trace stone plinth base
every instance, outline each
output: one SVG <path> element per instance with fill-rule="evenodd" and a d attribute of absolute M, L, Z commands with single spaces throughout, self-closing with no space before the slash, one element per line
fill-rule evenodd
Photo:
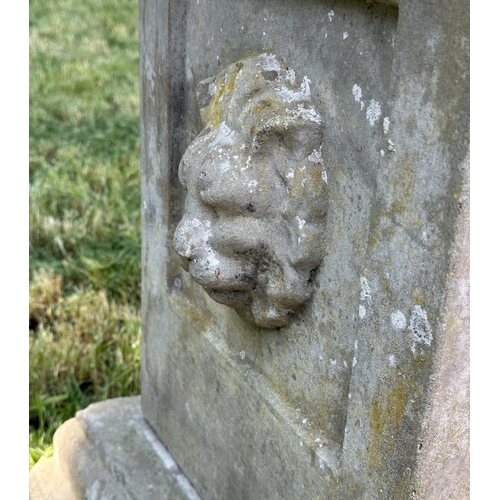
<path fill-rule="evenodd" d="M 93 404 L 84 410 L 78 412 L 74 418 L 64 423 L 56 432 L 54 438 L 55 451 L 53 458 L 40 460 L 30 472 L 30 500 L 125 500 L 196 499 L 200 498 L 180 469 L 146 422 L 142 414 L 140 397 L 110 399 L 104 402 Z"/>

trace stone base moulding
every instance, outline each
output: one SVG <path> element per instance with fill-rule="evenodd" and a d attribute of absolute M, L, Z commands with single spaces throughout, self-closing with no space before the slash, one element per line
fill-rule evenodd
<path fill-rule="evenodd" d="M 142 414 L 140 396 L 128 398 L 119 398 L 93 404 L 62 425 L 54 436 L 55 455 L 48 459 L 42 458 L 30 471 L 30 500 L 199 500 L 200 498 L 180 469 L 146 422 Z"/>

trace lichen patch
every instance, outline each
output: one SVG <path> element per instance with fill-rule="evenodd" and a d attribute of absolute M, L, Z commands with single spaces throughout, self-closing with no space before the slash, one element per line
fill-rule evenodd
<path fill-rule="evenodd" d="M 410 318 L 409 327 L 411 337 L 416 344 L 420 344 L 431 345 L 433 338 L 432 329 L 430 325 L 428 320 L 426 311 L 419 305 L 415 305 L 413 308 L 412 313 Z"/>

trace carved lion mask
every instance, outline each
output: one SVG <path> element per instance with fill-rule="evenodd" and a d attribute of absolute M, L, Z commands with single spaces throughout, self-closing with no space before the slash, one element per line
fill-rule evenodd
<path fill-rule="evenodd" d="M 289 324 L 294 313 L 310 298 L 314 274 L 323 257 L 325 221 L 327 209 L 327 176 L 321 155 L 324 121 L 312 103 L 308 78 L 298 79 L 294 71 L 269 54 L 263 54 L 230 65 L 216 76 L 199 83 L 197 95 L 204 128 L 184 154 L 179 169 L 180 180 L 187 191 L 184 215 L 175 232 L 173 245 L 182 259 L 182 266 L 213 300 L 234 308 L 246 321 L 263 328 L 277 328 Z"/>

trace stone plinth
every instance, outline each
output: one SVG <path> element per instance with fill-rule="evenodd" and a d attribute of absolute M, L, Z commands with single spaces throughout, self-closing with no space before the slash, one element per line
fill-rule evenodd
<path fill-rule="evenodd" d="M 48 459 L 42 458 L 30 471 L 30 500 L 200 500 L 198 496 L 175 462 L 162 445 L 143 417 L 139 397 L 114 399 L 90 405 L 87 409 L 78 412 L 74 418 L 64 423 L 56 432 L 54 439 L 55 455 Z"/>
<path fill-rule="evenodd" d="M 449 0 L 436 4 L 407 0 L 385 3 L 344 0 L 338 2 L 198 1 L 143 0 L 140 21 L 142 111 L 143 291 L 142 406 L 146 417 L 203 498 L 309 498 L 404 499 L 434 491 L 426 470 L 448 470 L 443 483 L 454 482 L 451 462 L 467 469 L 467 459 L 447 462 L 443 450 L 467 456 L 468 414 L 468 321 L 455 328 L 453 317 L 467 318 L 469 308 L 463 294 L 455 298 L 456 255 L 468 262 L 467 246 L 459 242 L 468 224 L 469 120 L 469 5 L 464 0 Z M 291 299 L 273 316 L 268 297 L 275 293 L 291 265 L 296 265 L 297 283 L 307 284 L 300 307 L 291 308 Z M 311 186 L 306 175 L 316 169 L 321 188 L 309 204 L 327 198 L 326 213 L 311 218 L 300 208 L 292 219 L 293 189 Z M 306 118 L 322 127 L 322 145 L 304 155 L 286 144 L 308 146 L 308 128 L 289 128 L 293 117 Z M 313 222 L 324 228 L 317 238 L 319 255 L 312 270 L 295 250 L 312 234 Z M 449 421 L 443 417 L 452 406 L 451 394 L 463 418 Z M 262 54 L 261 71 L 250 74 L 245 65 Z M 256 99 L 265 94 L 253 117 L 239 120 Z M 468 497 L 466 479 L 453 490 L 455 498 Z M 462 390 L 453 392 L 446 384 L 458 373 Z M 279 172 L 274 178 L 262 174 L 265 164 Z M 438 429 L 451 425 L 451 435 Z M 447 439 L 443 448 L 432 441 Z M 294 288 L 284 286 L 292 299 Z"/>

